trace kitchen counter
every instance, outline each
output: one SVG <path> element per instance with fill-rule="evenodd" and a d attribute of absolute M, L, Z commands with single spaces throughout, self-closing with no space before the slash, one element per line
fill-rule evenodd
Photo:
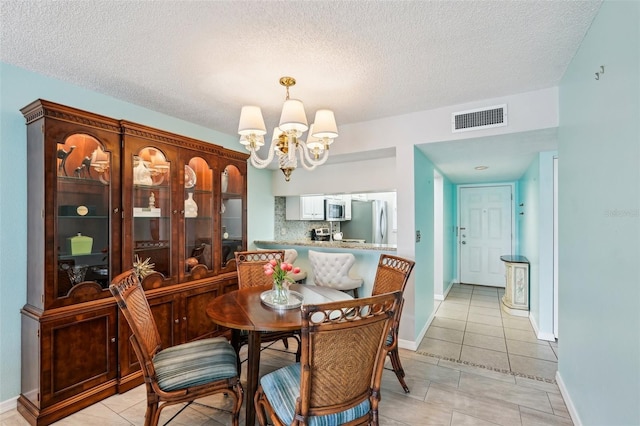
<path fill-rule="evenodd" d="M 351 253 L 355 256 L 356 261 L 350 272 L 352 276 L 358 276 L 362 277 L 364 281 L 363 285 L 359 291 L 360 297 L 367 297 L 371 295 L 376 271 L 380 256 L 384 254 L 396 255 L 397 249 L 396 245 L 359 243 L 354 242 L 328 241 L 294 240 L 262 241 L 253 241 L 256 247 L 263 249 L 279 249 L 292 248 L 296 249 L 298 256 L 294 264 L 307 272 L 307 283 L 313 283 L 313 272 L 308 259 L 308 250 L 327 252 L 347 252 Z"/>
<path fill-rule="evenodd" d="M 397 245 L 363 243 L 348 241 L 322 241 L 300 240 L 295 240 L 289 241 L 285 240 L 277 241 L 261 241 L 257 240 L 253 242 L 258 247 L 265 246 L 295 246 L 293 247 L 299 246 L 314 249 L 314 248 L 335 249 L 364 250 L 376 251 L 395 252 L 397 249 Z"/>

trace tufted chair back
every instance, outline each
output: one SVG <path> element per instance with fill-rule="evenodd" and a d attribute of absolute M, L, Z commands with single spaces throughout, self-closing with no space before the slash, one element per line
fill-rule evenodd
<path fill-rule="evenodd" d="M 309 250 L 308 255 L 314 278 L 314 283 L 319 286 L 329 287 L 345 291 L 353 291 L 355 297 L 358 297 L 357 290 L 363 283 L 363 279 L 360 277 L 350 276 L 350 271 L 355 263 L 355 256 L 350 253 L 336 253 L 320 252 Z"/>

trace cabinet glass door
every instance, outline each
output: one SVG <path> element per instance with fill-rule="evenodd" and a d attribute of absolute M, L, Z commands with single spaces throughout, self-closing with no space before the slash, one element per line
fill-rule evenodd
<path fill-rule="evenodd" d="M 212 246 L 214 225 L 214 177 L 213 169 L 203 157 L 193 157 L 185 164 L 184 179 L 184 255 L 185 259 L 184 266 L 184 273 L 199 279 L 213 269 L 213 250 Z"/>
<path fill-rule="evenodd" d="M 110 244 L 111 228 L 110 224 L 111 198 L 111 155 L 99 140 L 87 134 L 72 134 L 62 143 L 57 144 L 56 158 L 57 166 L 56 216 L 57 260 L 58 269 L 54 293 L 56 299 L 83 293 L 83 289 L 92 288 L 88 291 L 95 294 L 107 289 L 110 281 Z"/>
<path fill-rule="evenodd" d="M 232 165 L 227 165 L 223 170 L 221 174 L 221 204 L 220 208 L 221 220 L 221 230 L 220 235 L 222 239 L 222 245 L 221 268 L 228 269 L 230 261 L 235 259 L 235 251 L 243 251 L 245 246 L 243 239 L 244 231 L 244 210 L 243 199 L 244 177 L 236 166 Z M 236 264 L 232 261 L 233 269 Z"/>
<path fill-rule="evenodd" d="M 171 266 L 172 262 L 171 256 L 172 232 L 171 222 L 172 216 L 171 205 L 171 164 L 161 150 L 153 147 L 144 147 L 133 155 L 132 170 L 127 171 L 132 174 L 133 187 L 132 192 L 133 219 L 131 232 L 133 243 L 133 262 L 149 260 L 156 272 L 160 272 L 166 277 L 172 276 Z"/>

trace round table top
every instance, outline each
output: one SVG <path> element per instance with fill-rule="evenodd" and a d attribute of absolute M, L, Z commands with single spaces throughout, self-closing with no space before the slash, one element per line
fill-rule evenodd
<path fill-rule="evenodd" d="M 262 292 L 270 290 L 272 286 L 256 286 L 230 292 L 217 297 L 207 305 L 206 312 L 210 319 L 220 325 L 230 328 L 251 331 L 286 331 L 301 329 L 301 308 L 283 310 L 273 309 L 263 303 L 260 298 Z M 318 304 L 348 299 L 352 297 L 344 292 L 331 288 L 305 284 L 291 284 L 290 289 L 303 295 L 303 304 Z"/>

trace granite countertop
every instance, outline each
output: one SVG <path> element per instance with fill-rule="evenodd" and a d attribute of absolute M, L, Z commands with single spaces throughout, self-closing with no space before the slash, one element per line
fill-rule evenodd
<path fill-rule="evenodd" d="M 524 256 L 518 255 L 502 255 L 500 258 L 502 261 L 512 263 L 529 263 L 528 259 Z"/>
<path fill-rule="evenodd" d="M 370 250 L 377 251 L 397 251 L 397 245 L 362 243 L 339 241 L 322 241 L 300 240 L 285 240 L 271 241 L 257 240 L 253 242 L 258 246 L 263 245 L 301 246 L 308 247 L 343 249 Z"/>

